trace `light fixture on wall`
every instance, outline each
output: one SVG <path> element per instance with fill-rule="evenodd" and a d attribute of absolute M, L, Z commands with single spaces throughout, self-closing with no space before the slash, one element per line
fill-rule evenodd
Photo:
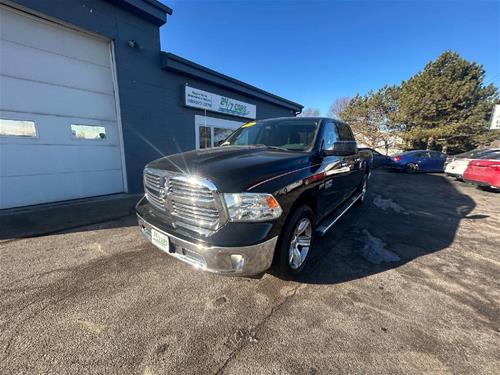
<path fill-rule="evenodd" d="M 128 42 L 127 43 L 130 48 L 139 48 L 139 44 L 134 40 L 128 40 Z"/>

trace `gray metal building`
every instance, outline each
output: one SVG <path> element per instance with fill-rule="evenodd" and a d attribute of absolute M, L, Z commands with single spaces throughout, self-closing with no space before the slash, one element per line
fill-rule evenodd
<path fill-rule="evenodd" d="M 172 54 L 161 51 L 159 29 L 172 13 L 171 9 L 154 0 L 16 0 L 3 2 L 0 6 L 1 57 L 0 76 L 0 209 L 123 192 L 142 193 L 142 171 L 145 164 L 153 159 L 180 151 L 213 146 L 233 129 L 250 120 L 294 115 L 302 110 L 302 106 Z"/>

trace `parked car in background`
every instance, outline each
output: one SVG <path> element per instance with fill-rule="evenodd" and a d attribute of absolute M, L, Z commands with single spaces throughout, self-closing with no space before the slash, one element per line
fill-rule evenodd
<path fill-rule="evenodd" d="M 476 159 L 481 159 L 488 158 L 488 155 L 490 155 L 500 151 L 500 149 L 477 149 L 450 157 L 449 156 L 445 165 L 445 173 L 449 176 L 454 177 L 458 179 L 463 179 L 463 175 L 470 161 Z"/>
<path fill-rule="evenodd" d="M 463 179 L 467 182 L 471 183 L 479 187 L 488 188 L 500 189 L 500 151 L 488 154 L 488 156 L 480 159 L 471 160 L 468 165 L 463 174 Z"/>
<path fill-rule="evenodd" d="M 367 155 L 371 169 L 383 167 L 387 165 L 391 162 L 391 158 L 390 157 L 379 152 L 378 151 L 371 148 L 358 148 L 359 152 Z"/>
<path fill-rule="evenodd" d="M 425 172 L 443 172 L 445 163 L 447 156 L 443 153 L 438 151 L 420 150 L 413 150 L 396 155 L 392 157 L 390 163 L 387 165 L 388 169 L 396 171 L 403 171 L 408 173 Z"/>

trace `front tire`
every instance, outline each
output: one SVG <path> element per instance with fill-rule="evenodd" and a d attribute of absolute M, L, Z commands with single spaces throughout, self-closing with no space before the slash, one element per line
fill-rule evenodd
<path fill-rule="evenodd" d="M 311 256 L 315 234 L 314 214 L 311 208 L 307 204 L 299 207 L 295 210 L 285 226 L 278 246 L 279 254 L 279 261 L 278 265 L 280 274 L 288 278 L 292 278 L 301 274 Z"/>

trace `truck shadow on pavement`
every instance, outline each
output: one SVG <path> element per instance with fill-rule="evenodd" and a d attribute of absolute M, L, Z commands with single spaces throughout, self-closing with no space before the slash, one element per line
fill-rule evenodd
<path fill-rule="evenodd" d="M 458 191 L 444 175 L 422 175 L 391 174 L 384 171 L 377 171 L 372 174 L 367 199 L 362 207 L 354 208 L 349 212 L 322 238 L 316 238 L 315 252 L 308 265 L 308 270 L 299 278 L 299 282 L 317 284 L 334 284 L 365 277 L 400 266 L 418 257 L 433 253 L 449 247 L 455 238 L 455 234 L 462 219 L 482 219 L 482 215 L 468 215 L 476 207 L 473 198 Z"/>

